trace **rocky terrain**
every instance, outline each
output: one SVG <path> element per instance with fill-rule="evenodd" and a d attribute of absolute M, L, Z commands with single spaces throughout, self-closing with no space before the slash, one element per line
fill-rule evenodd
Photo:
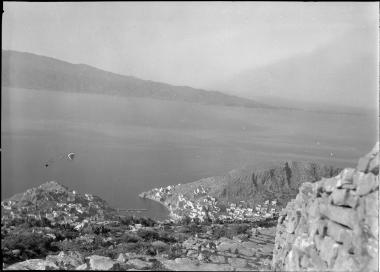
<path fill-rule="evenodd" d="M 241 223 L 234 222 L 223 224 L 207 222 L 193 222 L 180 221 L 176 223 L 171 221 L 157 222 L 147 218 L 120 215 L 104 201 L 98 197 L 88 194 L 81 194 L 52 181 L 2 201 L 2 256 L 3 268 L 7 270 L 29 269 L 90 270 L 247 270 L 270 269 L 277 217 L 272 217 L 256 222 Z"/>
<path fill-rule="evenodd" d="M 275 270 L 282 271 L 378 271 L 379 246 L 378 242 L 379 212 L 379 142 L 371 152 L 364 157 L 360 159 L 356 169 L 350 168 L 344 169 L 339 175 L 313 183 L 307 182 L 302 185 L 296 198 L 290 202 L 280 215 L 277 228 L 273 260 L 273 266 Z"/>
<path fill-rule="evenodd" d="M 299 182 L 299 192 L 279 214 L 268 212 L 269 207 L 279 207 L 276 202 L 268 199 L 252 213 L 260 215 L 254 220 L 239 217 L 228 220 L 196 220 L 186 216 L 172 220 L 157 222 L 147 218 L 120 215 L 104 201 L 98 197 L 88 194 L 81 194 L 65 187 L 56 182 L 49 182 L 3 201 L 1 226 L 2 268 L 6 270 L 30 269 L 37 270 L 169 270 L 188 271 L 266 271 L 270 270 L 285 271 L 378 271 L 378 204 L 379 182 L 379 148 L 378 143 L 371 152 L 360 160 L 356 169 L 347 168 L 329 178 L 323 178 L 316 182 Z M 227 207 L 227 212 L 240 215 L 248 210 L 240 204 Z M 196 187 L 194 194 L 208 195 L 207 187 Z M 216 200 L 209 196 L 205 196 L 212 204 Z M 288 186 L 295 189 L 296 181 Z M 263 212 L 266 208 L 267 217 Z"/>
<path fill-rule="evenodd" d="M 164 188 L 156 188 L 140 194 L 141 198 L 148 198 L 159 202 L 166 206 L 170 212 L 171 219 L 180 220 L 187 216 L 193 219 L 197 218 L 201 221 L 206 220 L 258 220 L 275 215 L 292 199 L 297 195 L 298 189 L 302 183 L 306 181 L 313 182 L 325 177 L 331 177 L 339 173 L 341 169 L 326 165 L 308 162 L 301 162 L 289 161 L 278 165 L 265 168 L 244 168 L 231 171 L 226 175 L 217 177 L 212 177 L 189 183 L 168 186 Z"/>

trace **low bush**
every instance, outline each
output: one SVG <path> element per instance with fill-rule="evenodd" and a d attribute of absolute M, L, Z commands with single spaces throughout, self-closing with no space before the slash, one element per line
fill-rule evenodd
<path fill-rule="evenodd" d="M 142 240 L 143 239 L 134 233 L 124 233 L 119 239 L 118 237 L 118 242 L 127 243 L 135 243 Z"/>
<path fill-rule="evenodd" d="M 159 236 L 160 235 L 156 232 L 158 231 L 144 229 L 140 229 L 137 231 L 137 235 L 143 239 L 145 241 L 151 241 L 158 240 Z"/>
<path fill-rule="evenodd" d="M 38 233 L 26 232 L 19 233 L 13 233 L 8 235 L 3 239 L 2 243 L 2 247 L 3 263 L 12 263 L 29 259 L 36 258 L 42 258 L 46 256 L 51 253 L 59 251 L 59 248 L 53 243 L 53 239 L 50 238 Z M 19 253 L 17 254 L 12 253 L 16 250 Z"/>

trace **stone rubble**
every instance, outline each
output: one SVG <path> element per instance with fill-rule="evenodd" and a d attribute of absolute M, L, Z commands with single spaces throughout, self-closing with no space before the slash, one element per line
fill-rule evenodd
<path fill-rule="evenodd" d="M 281 212 L 278 221 L 272 265 L 276 271 L 378 271 L 379 245 L 378 237 L 379 199 L 379 143 L 377 143 L 371 152 L 360 159 L 356 169 L 349 168 L 342 171 L 338 176 L 312 183 L 306 182 L 299 189 L 299 193 L 295 199 L 288 203 L 287 207 Z"/>

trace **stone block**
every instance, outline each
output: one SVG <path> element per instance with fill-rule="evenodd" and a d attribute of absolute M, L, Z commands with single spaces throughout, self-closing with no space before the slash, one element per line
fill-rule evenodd
<path fill-rule="evenodd" d="M 337 271 L 360 271 L 360 264 L 353 255 L 349 254 L 345 251 L 344 250 L 340 250 L 336 259 L 333 268 L 332 266 L 332 270 Z"/>
<path fill-rule="evenodd" d="M 379 173 L 379 154 L 378 154 L 373 158 L 372 159 L 369 164 L 368 171 L 369 172 L 374 173 L 372 174 L 378 175 Z"/>
<path fill-rule="evenodd" d="M 314 218 L 319 218 L 320 216 L 319 208 L 319 204 L 317 199 L 314 199 L 311 203 L 308 208 L 308 212 L 307 212 L 309 217 Z"/>
<path fill-rule="evenodd" d="M 327 178 L 329 179 L 324 178 L 322 179 L 323 183 L 323 190 L 328 193 L 331 193 L 336 187 L 338 180 L 336 177 L 331 177 L 333 178 Z"/>
<path fill-rule="evenodd" d="M 350 168 L 346 168 L 340 173 L 339 177 L 340 177 L 338 181 L 337 186 L 341 186 L 342 184 L 351 183 L 353 182 L 353 177 L 356 171 L 356 169 Z"/>
<path fill-rule="evenodd" d="M 369 167 L 369 163 L 371 159 L 371 157 L 369 156 L 365 156 L 359 159 L 357 167 L 356 167 L 358 171 L 360 171 L 366 173 Z"/>
<path fill-rule="evenodd" d="M 301 270 L 300 263 L 300 252 L 299 250 L 294 248 L 289 253 L 286 258 L 285 265 L 285 270 L 288 271 L 297 271 Z"/>
<path fill-rule="evenodd" d="M 326 236 L 321 243 L 320 256 L 328 265 L 328 267 L 332 267 L 336 257 L 337 257 L 338 251 L 341 246 L 328 236 Z"/>
<path fill-rule="evenodd" d="M 354 208 L 357 206 L 358 202 L 358 197 L 356 194 L 349 190 L 345 189 L 335 189 L 330 196 L 330 198 L 333 204 L 339 206 L 349 206 L 353 208 Z"/>
<path fill-rule="evenodd" d="M 320 206 L 320 212 L 331 220 L 346 226 L 352 229 L 357 228 L 358 224 L 358 215 L 354 209 L 336 206 L 330 205 L 322 205 L 324 206 Z"/>
<path fill-rule="evenodd" d="M 379 142 L 377 142 L 373 148 L 368 154 L 361 158 L 360 158 L 358 163 L 357 168 L 359 171 L 366 172 L 370 170 L 369 168 L 372 166 L 375 174 L 376 174 L 376 169 L 378 174 L 378 170 L 379 162 L 378 164 L 379 148 Z M 371 164 L 372 159 L 373 160 L 375 160 L 373 164 Z M 376 162 L 377 159 L 377 164 Z"/>
<path fill-rule="evenodd" d="M 287 228 L 287 232 L 291 234 L 293 234 L 295 231 L 299 222 L 300 216 L 301 215 L 299 211 L 297 211 L 291 210 L 288 216 Z"/>
<path fill-rule="evenodd" d="M 356 193 L 360 196 L 365 195 L 371 192 L 372 191 L 378 190 L 379 186 L 379 178 L 372 173 L 365 174 L 361 173 L 361 174 L 356 175 L 354 181 L 357 186 Z"/>
<path fill-rule="evenodd" d="M 327 269 L 327 265 L 317 253 L 315 249 L 311 248 L 308 252 L 310 259 L 309 260 L 312 265 L 312 271 L 324 271 Z"/>
<path fill-rule="evenodd" d="M 352 230 L 342 225 L 336 223 L 330 220 L 327 223 L 327 235 L 334 239 L 336 242 L 343 243 L 345 238 L 346 240 L 347 238 L 348 237 L 353 237 L 354 234 Z"/>
<path fill-rule="evenodd" d="M 302 268 L 307 268 L 310 264 L 309 257 L 305 254 L 304 254 L 301 259 L 300 264 Z"/>
<path fill-rule="evenodd" d="M 378 217 L 379 211 L 379 191 L 374 191 L 376 192 L 373 192 L 364 197 L 365 208 L 365 212 L 366 216 L 369 216 Z"/>
<path fill-rule="evenodd" d="M 327 222 L 326 220 L 321 220 L 317 221 L 317 229 L 319 237 L 323 238 L 326 234 Z"/>

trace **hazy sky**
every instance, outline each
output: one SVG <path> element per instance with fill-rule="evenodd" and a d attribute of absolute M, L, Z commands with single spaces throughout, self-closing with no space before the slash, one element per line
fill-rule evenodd
<path fill-rule="evenodd" d="M 175 84 L 206 88 L 213 85 L 218 80 L 249 69 L 312 50 L 347 32 L 357 29 L 369 28 L 374 31 L 367 31 L 372 35 L 377 35 L 378 27 L 378 3 L 339 2 L 335 3 L 269 2 L 219 2 L 207 3 L 137 2 L 51 3 L 5 2 L 3 18 L 3 48 L 29 52 L 53 57 L 75 63 L 84 63 L 106 70 L 147 79 Z"/>

